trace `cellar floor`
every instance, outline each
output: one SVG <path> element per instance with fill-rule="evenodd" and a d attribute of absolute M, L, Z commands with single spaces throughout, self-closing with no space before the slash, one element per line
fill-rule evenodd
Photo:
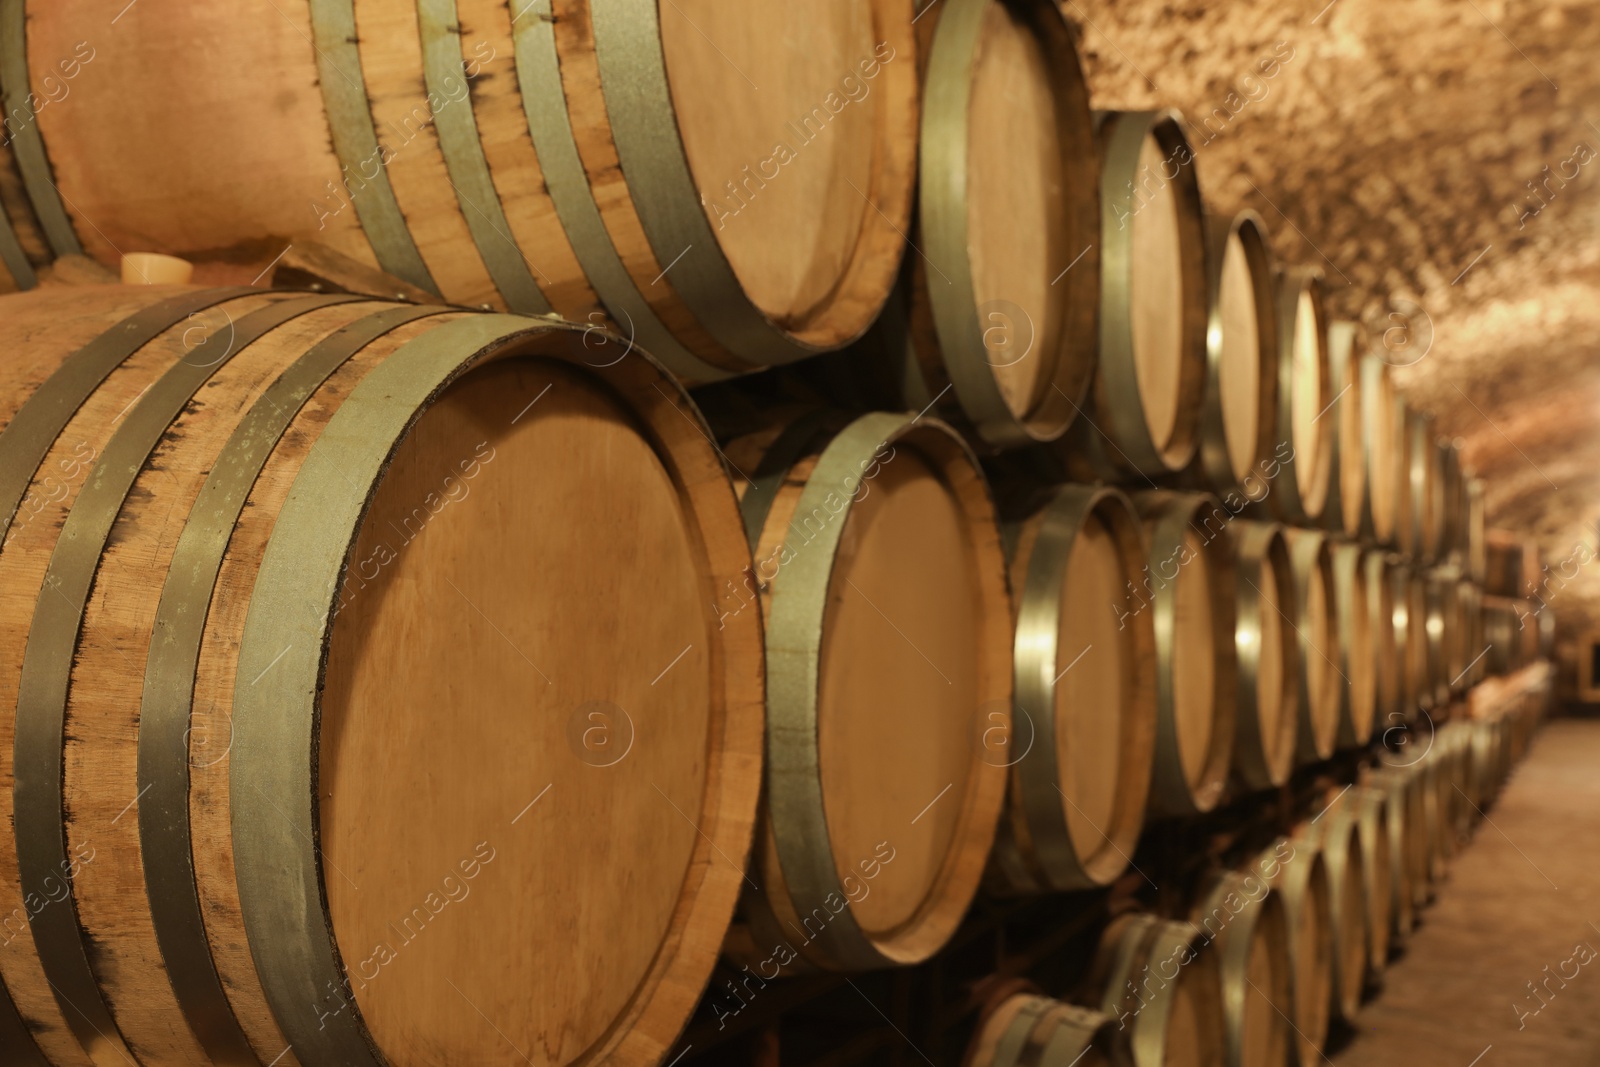
<path fill-rule="evenodd" d="M 1365 1006 L 1349 1044 L 1332 1056 L 1337 1067 L 1591 1067 L 1600 1061 L 1600 769 L 1600 720 L 1562 719 L 1546 724 L 1472 839 L 1454 860 L 1403 956 L 1391 962 L 1382 993 Z"/>

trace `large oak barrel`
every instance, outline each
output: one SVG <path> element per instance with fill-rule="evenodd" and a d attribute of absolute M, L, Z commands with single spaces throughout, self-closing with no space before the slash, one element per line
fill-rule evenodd
<path fill-rule="evenodd" d="M 1295 610 L 1290 630 L 1299 661 L 1299 721 L 1296 746 L 1298 763 L 1313 763 L 1330 757 L 1335 749 L 1340 728 L 1342 703 L 1349 681 L 1341 667 L 1341 623 L 1331 540 L 1320 532 L 1290 528 L 1287 532 L 1294 582 Z"/>
<path fill-rule="evenodd" d="M 1328 437 L 1330 473 L 1327 498 L 1321 518 L 1324 527 L 1335 533 L 1358 537 L 1372 525 L 1367 465 L 1363 400 L 1364 377 L 1361 370 L 1369 345 L 1365 328 L 1356 322 L 1340 320 L 1329 323 L 1326 344 L 1328 354 L 1329 400 L 1316 419 L 1334 422 Z"/>
<path fill-rule="evenodd" d="M 1332 547 L 1334 617 L 1338 628 L 1336 666 L 1340 675 L 1338 728 L 1335 740 L 1338 748 L 1366 745 L 1375 730 L 1379 703 L 1382 672 L 1393 665 L 1383 663 L 1385 654 L 1383 628 L 1393 621 L 1385 618 L 1384 605 L 1369 602 L 1373 588 L 1382 588 L 1382 581 L 1372 582 L 1368 564 L 1380 554 L 1357 544 L 1335 543 Z M 1392 653 L 1392 637 L 1388 646 Z"/>
<path fill-rule="evenodd" d="M 1279 361 L 1275 456 L 1282 461 L 1265 501 L 1266 510 L 1283 521 L 1303 526 L 1318 526 L 1328 502 L 1332 477 L 1331 455 L 1336 420 L 1322 417 L 1334 397 L 1330 375 L 1327 330 L 1321 274 L 1310 268 L 1294 267 L 1279 271 L 1278 298 Z"/>
<path fill-rule="evenodd" d="M 13 150 L 36 220 L 12 213 L 15 228 L 41 231 L 54 255 L 80 251 L 114 264 L 118 249 L 166 252 L 203 260 L 196 278 L 233 284 L 253 279 L 290 245 L 316 241 L 455 303 L 559 314 L 587 324 L 600 309 L 681 377 L 702 381 L 843 346 L 870 324 L 891 288 L 904 246 L 916 166 L 918 83 L 911 0 L 830 0 L 821 6 L 756 8 L 723 0 L 658 5 L 559 0 L 535 14 L 518 0 L 300 0 L 126 12 L 115 0 L 82 0 L 27 13 L 15 7 L 5 76 L 9 107 L 76 56 L 70 107 L 48 106 L 22 127 Z M 116 22 L 117 44 L 84 50 L 83 27 Z"/>
<path fill-rule="evenodd" d="M 1369 936 L 1367 852 L 1363 848 L 1360 836 L 1360 811 L 1357 803 L 1342 791 L 1314 818 L 1315 837 L 1327 867 L 1329 883 L 1330 933 L 1332 948 L 1332 965 L 1330 1006 L 1333 1017 L 1352 1023 L 1358 1011 L 1368 972 Z"/>
<path fill-rule="evenodd" d="M 1259 870 L 1215 872 L 1203 881 L 1191 918 L 1217 954 L 1221 986 L 1228 1067 L 1280 1067 L 1286 1062 L 1291 1038 L 1287 1010 L 1291 1001 L 1291 983 L 1284 904 L 1272 887 L 1280 860 L 1270 853 L 1259 861 Z"/>
<path fill-rule="evenodd" d="M 1376 354 L 1368 354 L 1360 360 L 1363 460 L 1367 469 L 1368 513 L 1360 534 L 1365 540 L 1393 547 L 1401 505 L 1400 462 L 1403 446 L 1398 436 L 1394 415 L 1396 400 L 1389 364 Z"/>
<path fill-rule="evenodd" d="M 1464 553 L 1467 543 L 1468 504 L 1465 472 L 1463 468 L 1459 441 L 1441 438 L 1438 443 L 1442 509 L 1440 545 L 1439 554 L 1441 559 Z"/>
<path fill-rule="evenodd" d="M 1231 217 L 1210 215 L 1207 220 L 1208 321 L 1206 335 L 1206 377 L 1193 480 L 1210 488 L 1236 511 L 1269 491 L 1264 483 L 1276 438 L 1278 343 L 1275 264 L 1261 218 L 1247 210 Z"/>
<path fill-rule="evenodd" d="M 1302 828 L 1262 854 L 1275 856 L 1281 864 L 1275 886 L 1284 901 L 1291 975 L 1289 1013 L 1294 1031 L 1289 1062 L 1309 1067 L 1321 1062 L 1328 1031 L 1333 983 L 1333 953 L 1330 872 L 1316 840 Z"/>
<path fill-rule="evenodd" d="M 1390 915 L 1389 942 L 1396 949 L 1406 944 L 1416 923 L 1417 909 L 1414 883 L 1426 875 L 1421 869 L 1419 846 L 1421 841 L 1422 823 L 1410 792 L 1405 789 L 1405 776 L 1392 767 L 1385 766 L 1374 773 L 1369 780 L 1370 802 L 1383 813 L 1389 847 L 1391 881 L 1389 885 Z"/>
<path fill-rule="evenodd" d="M 761 613 L 765 621 L 768 687 L 765 803 L 755 858 L 761 890 L 748 895 L 746 911 L 759 946 L 785 944 L 816 966 L 855 970 L 923 960 L 944 944 L 975 894 L 994 835 L 1012 752 L 1010 610 L 998 524 L 986 484 L 972 454 L 946 424 L 908 414 L 871 413 L 844 424 L 829 412 L 810 412 L 728 442 L 725 455 L 746 478 L 739 497 L 755 562 L 755 585 L 723 598 L 724 613 Z"/>
<path fill-rule="evenodd" d="M 1155 627 L 1158 610 L 1132 596 L 1144 566 L 1144 545 L 1138 517 L 1127 497 L 1117 490 L 1064 484 L 1029 518 L 1007 530 L 1016 603 L 1012 662 L 1015 674 L 1016 716 L 1007 807 L 993 861 L 997 883 L 1011 891 L 1077 889 L 1108 885 L 1126 869 L 1143 825 L 1157 736 Z"/>
<path fill-rule="evenodd" d="M 997 448 L 1059 438 L 1085 401 L 1094 366 L 1101 255 L 1097 160 L 1093 123 L 1072 29 L 1051 0 L 1015 4 L 992 0 L 958 0 L 941 8 L 928 57 L 922 123 L 918 255 L 910 261 L 914 274 L 913 328 L 917 366 L 929 397 L 940 396 L 940 412 L 968 423 L 976 437 Z"/>
<path fill-rule="evenodd" d="M 1463 652 L 1461 628 L 1459 624 L 1459 579 L 1454 568 L 1439 567 L 1427 572 L 1426 580 L 1429 675 L 1435 706 L 1448 705 L 1454 682 L 1458 682 L 1465 674 L 1466 662 Z"/>
<path fill-rule="evenodd" d="M 760 775 L 762 703 L 760 628 L 756 615 L 718 619 L 705 594 L 749 570 L 734 494 L 692 404 L 655 364 L 621 341 L 547 320 L 280 290 L 99 287 L 42 290 L 5 300 L 0 399 L 0 513 L 9 525 L 0 554 L 0 741 L 7 749 L 3 807 L 16 844 L 0 850 L 0 910 L 8 914 L 0 1040 L 10 1063 L 459 1063 L 516 1064 L 527 1047 L 555 1061 L 657 1062 L 681 1029 L 713 964 L 742 879 Z"/>
<path fill-rule="evenodd" d="M 1495 675 L 1506 675 L 1526 665 L 1526 641 L 1523 634 L 1522 601 L 1505 597 L 1484 595 L 1481 599 L 1481 608 L 1484 644 L 1487 649 L 1485 660 L 1488 672 Z"/>
<path fill-rule="evenodd" d="M 1118 1024 L 1136 1067 L 1225 1067 L 1226 1043 L 1218 954 L 1209 950 L 1203 933 L 1187 922 L 1167 921 L 1146 913 L 1125 913 L 1114 918 L 1103 933 L 1083 988 L 1084 999 Z"/>
<path fill-rule="evenodd" d="M 1094 381 L 1094 421 L 1079 420 L 1071 446 L 1093 458 L 1097 469 L 1150 476 L 1181 470 L 1189 464 L 1198 446 L 1202 395 L 1205 388 L 1207 308 L 1205 232 L 1193 152 L 1183 133 L 1181 115 L 1171 110 L 1150 112 L 1099 112 L 1096 116 L 1102 164 L 1100 188 L 1102 273 L 1097 374 Z"/>
<path fill-rule="evenodd" d="M 1294 570 L 1283 526 L 1237 520 L 1229 526 L 1237 551 L 1237 601 L 1235 643 L 1239 674 L 1238 701 L 1233 766 L 1236 775 L 1248 789 L 1277 787 L 1287 781 L 1294 766 L 1299 722 L 1300 659 L 1293 628 L 1297 613 Z"/>
<path fill-rule="evenodd" d="M 1412 411 L 1402 393 L 1394 392 L 1390 418 L 1391 431 L 1396 443 L 1395 454 L 1396 514 L 1395 529 L 1391 544 L 1403 557 L 1413 557 L 1416 552 L 1416 525 L 1413 513 L 1413 493 L 1411 479 L 1413 446 L 1412 437 Z"/>
<path fill-rule="evenodd" d="M 1019 993 L 1004 1000 L 985 1016 L 963 1061 L 963 1067 L 1062 1067 L 1076 1063 L 1086 1067 L 1131 1067 L 1132 1061 L 1113 1021 L 1100 1013 L 1033 994 Z"/>
<path fill-rule="evenodd" d="M 1464 547 L 1468 575 L 1481 586 L 1487 585 L 1488 564 L 1485 521 L 1486 515 L 1485 482 L 1478 477 L 1468 477 L 1466 482 L 1467 512 L 1466 543 Z"/>
<path fill-rule="evenodd" d="M 1213 496 L 1153 490 L 1133 495 L 1144 524 L 1147 557 L 1137 607 L 1154 615 L 1157 727 L 1150 796 L 1152 815 L 1193 815 L 1213 810 L 1225 794 L 1235 739 L 1238 671 L 1235 643 L 1237 575 L 1233 539 L 1226 529 L 1230 517 Z"/>
<path fill-rule="evenodd" d="M 1403 639 L 1402 662 L 1404 713 L 1408 718 L 1416 715 L 1419 710 L 1431 710 L 1434 700 L 1427 629 L 1428 623 L 1427 583 L 1425 572 L 1409 565 L 1401 564 L 1395 567 L 1395 602 L 1394 615 L 1397 643 Z"/>

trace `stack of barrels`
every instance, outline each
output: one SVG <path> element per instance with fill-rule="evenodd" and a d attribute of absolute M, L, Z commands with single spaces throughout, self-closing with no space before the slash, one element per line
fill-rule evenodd
<path fill-rule="evenodd" d="M 0 665 L 0 926 L 0 1047 L 15 1064 L 345 1064 L 601 1062 L 640 1067 L 670 1059 L 719 958 L 764 982 L 806 971 L 858 972 L 927 962 L 957 934 L 974 900 L 1078 891 L 1118 903 L 1070 988 L 1013 990 L 982 1017 L 970 1062 L 1156 1064 L 1184 1048 L 1205 1064 L 1317 1063 L 1335 1020 L 1349 1021 L 1538 722 L 1553 624 L 1537 552 L 1485 528 L 1485 486 L 1391 378 L 1392 348 L 1329 313 L 1320 269 L 1276 260 L 1264 219 L 1205 199 L 1191 124 L 1176 110 L 1091 111 L 1074 28 L 1052 0 L 829 0 L 801 6 L 498 0 L 259 0 L 218 8 L 0 2 L 0 291 Z M 1132 858 L 1150 829 L 1240 821 L 1246 825 L 1169 900 L 1140 899 Z"/>

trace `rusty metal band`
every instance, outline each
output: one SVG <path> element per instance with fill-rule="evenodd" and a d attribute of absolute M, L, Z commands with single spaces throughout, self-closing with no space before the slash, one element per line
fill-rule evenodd
<path fill-rule="evenodd" d="M 570 119 L 555 40 L 555 22 L 549 14 L 530 10 L 526 18 L 519 16 L 512 23 L 514 57 L 523 108 L 549 196 L 586 278 L 612 316 L 628 330 L 628 334 L 680 378 L 698 383 L 727 378 L 733 372 L 707 362 L 689 351 L 662 322 L 629 274 L 604 223 L 578 150 Z"/>
<path fill-rule="evenodd" d="M 228 323 L 229 347 L 221 357 L 202 363 L 183 356 L 159 377 L 134 405 L 113 434 L 62 525 L 35 606 L 23 657 L 18 691 L 14 751 L 14 819 L 19 876 L 24 893 L 48 895 L 48 882 L 70 876 L 73 866 L 67 842 L 64 785 L 67 706 L 80 629 L 95 575 L 117 518 L 139 474 L 171 424 L 215 370 L 261 336 L 292 318 L 328 304 L 354 298 L 340 295 L 279 300 Z M 54 907 L 42 909 L 29 920 L 42 967 L 59 1003 L 61 1014 L 92 1059 L 110 1064 L 129 1053 L 93 971 L 87 938 L 79 922 L 75 898 L 69 893 Z"/>
<path fill-rule="evenodd" d="M 1358 322 L 1337 319 L 1328 324 L 1325 343 L 1328 356 L 1328 371 L 1332 396 L 1320 417 L 1333 420 L 1330 433 L 1328 490 L 1321 518 L 1321 526 L 1335 534 L 1359 537 L 1363 529 L 1370 526 L 1370 491 L 1362 435 L 1364 420 L 1361 392 L 1363 385 L 1360 364 L 1368 347 L 1366 331 Z"/>
<path fill-rule="evenodd" d="M 21 116 L 20 126 L 11 132 L 11 147 L 30 202 L 52 250 L 56 256 L 82 253 L 82 249 L 55 184 L 33 103 L 26 49 L 26 19 L 25 0 L 0 0 L 0 81 L 3 91 L 8 130 L 12 116 Z"/>
<path fill-rule="evenodd" d="M 319 81 L 333 147 L 342 170 L 336 194 L 348 196 L 381 269 L 433 294 L 440 292 L 415 243 L 387 176 L 388 150 L 380 147 L 370 109 L 360 55 L 353 0 L 308 0 Z"/>
<path fill-rule="evenodd" d="M 1337 623 L 1339 653 L 1337 659 L 1346 680 L 1341 687 L 1339 724 L 1335 742 L 1341 748 L 1365 745 L 1372 736 L 1378 709 L 1378 676 L 1380 655 L 1376 643 L 1378 636 L 1372 628 L 1377 615 L 1369 603 L 1368 559 L 1377 555 L 1357 544 L 1336 542 L 1332 547 L 1334 613 Z M 1362 664 L 1369 665 L 1373 672 L 1365 693 L 1358 693 L 1356 680 Z M 1363 631 L 1366 635 L 1364 648 L 1360 639 Z"/>
<path fill-rule="evenodd" d="M 256 578 L 240 640 L 233 700 L 233 747 L 229 757 L 232 834 L 241 910 L 255 967 L 274 1017 L 302 1063 L 335 1063 L 353 1067 L 384 1067 L 356 1004 L 348 998 L 347 979 L 324 900 L 315 781 L 321 677 L 343 567 L 392 453 L 432 399 L 459 375 L 501 355 L 513 338 L 557 331 L 569 335 L 572 362 L 583 362 L 582 329 L 513 315 L 483 313 L 446 322 L 401 346 L 362 378 L 313 443 L 280 509 Z"/>
<path fill-rule="evenodd" d="M 1059 648 L 1064 604 L 1076 595 L 1064 585 L 1077 538 L 1091 519 L 1100 522 L 1115 541 L 1127 576 L 1141 573 L 1145 545 L 1135 507 L 1116 489 L 1062 485 L 1043 509 L 1018 596 L 1012 658 L 1015 709 L 1032 720 L 1034 744 L 1014 767 L 1013 805 L 1027 824 L 1031 857 L 1053 890 L 1086 889 L 1109 885 L 1126 869 L 1143 823 L 1157 734 L 1156 683 L 1147 667 L 1156 660 L 1155 622 L 1150 611 L 1126 611 L 1121 618 L 1131 625 L 1131 659 L 1136 665 L 1124 681 L 1128 705 L 1119 712 L 1136 726 L 1131 732 L 1124 723 L 1110 757 L 1117 768 L 1117 791 L 1124 800 L 1116 825 L 1095 828 L 1098 841 L 1075 841 L 1066 809 L 1072 802 L 1063 789 L 1056 688 L 1062 672 L 1059 659 L 1074 652 Z"/>
<path fill-rule="evenodd" d="M 1264 223 L 1255 212 L 1247 210 L 1231 217 L 1207 217 L 1207 269 L 1208 315 L 1206 327 L 1206 380 L 1198 429 L 1197 466 L 1207 485 L 1218 494 L 1250 499 L 1255 495 L 1246 484 L 1252 476 L 1262 478 L 1274 444 L 1278 389 L 1277 372 L 1279 346 L 1276 315 L 1275 260 L 1266 239 Z M 1256 322 L 1256 430 L 1248 449 L 1251 467 L 1242 473 L 1235 468 L 1233 439 L 1239 432 L 1228 423 L 1224 401 L 1228 353 L 1222 292 L 1230 244 L 1237 239 L 1249 271 Z"/>
<path fill-rule="evenodd" d="M 255 1067 L 259 1063 L 226 997 L 206 933 L 193 862 L 189 808 L 191 714 L 196 672 L 215 583 L 237 520 L 256 481 L 284 433 L 316 390 L 355 354 L 400 325 L 446 311 L 442 308 L 408 306 L 370 313 L 344 325 L 308 349 L 261 394 L 224 444 L 193 504 L 169 564 L 151 635 L 139 720 L 138 763 L 140 850 L 154 930 L 172 988 L 186 1021 L 210 1060 L 224 1067 Z"/>
<path fill-rule="evenodd" d="M 1233 638 L 1236 628 L 1236 563 L 1227 523 L 1231 518 L 1214 497 L 1156 490 L 1133 495 L 1144 522 L 1148 546 L 1156 659 L 1157 732 L 1150 795 L 1151 812 L 1183 817 L 1208 812 L 1219 804 L 1226 788 L 1235 739 L 1238 666 Z M 1213 652 L 1212 722 L 1209 743 L 1199 782 L 1189 781 L 1178 725 L 1178 582 L 1182 580 L 1191 535 L 1201 539 L 1208 581 L 1206 593 Z M 1171 578 L 1158 571 L 1169 561 L 1175 565 Z M 1222 521 L 1213 528 L 1210 522 L 1220 514 Z"/>
<path fill-rule="evenodd" d="M 1098 218 L 1092 153 L 1084 150 L 1094 141 L 1093 124 L 1073 34 L 1058 6 L 1047 0 L 1005 4 L 1008 15 L 1024 23 L 1047 59 L 1055 110 L 1065 200 L 1085 203 L 1089 217 L 1068 220 L 1067 255 L 1078 255 L 1078 245 L 1087 243 L 1081 274 L 1072 275 L 1068 290 L 1059 294 L 1057 305 L 1067 311 L 1055 351 L 1032 353 L 1036 325 L 1029 323 L 1030 350 L 1020 357 L 1046 361 L 1023 411 L 1018 412 L 1002 393 L 986 338 L 988 326 L 978 302 L 969 242 L 970 164 L 996 161 L 969 159 L 969 125 L 974 66 L 982 44 L 985 15 L 1000 0 L 946 0 L 934 33 L 925 81 L 920 154 L 919 222 L 925 253 L 951 284 L 930 302 L 943 365 L 961 408 L 980 439 L 999 449 L 1058 439 L 1075 416 L 1088 391 L 1094 365 L 1092 318 L 1081 327 L 1076 324 L 1080 308 L 1093 309 L 1098 300 L 1098 240 L 1091 238 Z"/>
<path fill-rule="evenodd" d="M 1240 520 L 1234 525 L 1238 565 L 1236 650 L 1239 680 L 1233 769 L 1246 786 L 1253 789 L 1275 788 L 1289 779 L 1295 755 L 1299 722 L 1299 655 L 1292 636 L 1281 640 L 1282 674 L 1278 736 L 1270 737 L 1263 733 L 1260 681 L 1263 650 L 1263 614 L 1271 608 L 1261 587 L 1264 573 L 1271 572 L 1279 603 L 1278 612 L 1288 621 L 1294 613 L 1294 582 L 1285 535 L 1281 526 Z M 1281 608 L 1285 601 L 1291 606 L 1288 612 Z"/>
<path fill-rule="evenodd" d="M 552 309 L 534 278 L 534 270 L 514 238 L 488 166 L 472 106 L 464 60 L 456 0 L 417 0 L 417 15 L 429 109 L 441 153 L 463 217 L 482 262 L 510 310 L 526 314 L 550 314 Z"/>
<path fill-rule="evenodd" d="M 751 483 L 739 502 L 748 542 L 753 553 L 757 548 L 770 511 L 791 467 L 818 444 L 833 417 L 826 409 L 819 409 L 801 416 L 784 429 L 763 454 L 760 462 L 751 475 Z"/>
<path fill-rule="evenodd" d="M 662 49 L 659 0 L 589 0 L 588 9 L 610 129 L 631 199 L 657 262 L 671 266 L 671 285 L 689 310 L 719 344 L 755 368 L 793 362 L 820 351 L 795 339 L 771 322 L 747 297 L 711 226 L 681 140 Z"/>
<path fill-rule="evenodd" d="M 1279 476 L 1284 484 L 1268 496 L 1269 509 L 1283 521 L 1304 526 L 1317 526 L 1327 504 L 1330 478 L 1329 456 L 1333 424 L 1321 421 L 1330 392 L 1326 351 L 1326 321 L 1319 270 L 1306 267 L 1294 267 L 1280 271 L 1277 303 L 1279 340 L 1277 437 L 1274 447 L 1289 446 L 1293 459 L 1282 464 Z M 1305 383 L 1296 355 L 1301 294 L 1310 294 L 1313 310 L 1315 335 L 1320 352 L 1314 368 L 1315 382 Z M 1304 388 L 1316 388 L 1318 416 L 1313 421 L 1317 452 L 1309 464 L 1299 453 L 1297 401 Z"/>
<path fill-rule="evenodd" d="M 1181 116 L 1174 110 L 1143 112 L 1097 112 L 1103 167 L 1100 185 L 1102 237 L 1099 370 L 1095 386 L 1096 408 L 1117 451 L 1116 462 L 1148 477 L 1165 474 L 1187 467 L 1198 448 L 1200 405 L 1206 370 L 1205 350 L 1207 322 L 1203 210 L 1196 178 L 1193 152 L 1181 129 Z M 1178 229 L 1183 256 L 1179 273 L 1196 284 L 1186 286 L 1182 296 L 1178 414 L 1170 441 L 1153 440 L 1136 367 L 1132 302 L 1138 265 L 1134 260 L 1133 223 L 1139 208 L 1135 196 L 1146 138 L 1154 138 L 1167 161 L 1182 158 L 1173 177 L 1159 176 L 1176 184 Z"/>
<path fill-rule="evenodd" d="M 818 702 L 822 637 L 835 556 L 863 475 L 862 459 L 870 461 L 914 429 L 910 414 L 875 413 L 861 417 L 837 434 L 818 458 L 797 505 L 799 515 L 822 506 L 827 494 L 844 493 L 846 506 L 775 577 L 767 628 L 767 798 L 776 853 L 795 912 L 807 915 L 831 894 L 844 895 L 826 820 L 820 768 Z M 835 966 L 853 970 L 881 967 L 889 962 L 847 908 L 835 917 L 811 944 Z"/>
<path fill-rule="evenodd" d="M 3 263 L 19 290 L 33 289 L 37 284 L 37 276 L 18 239 L 9 216 L 0 205 L 0 263 Z"/>

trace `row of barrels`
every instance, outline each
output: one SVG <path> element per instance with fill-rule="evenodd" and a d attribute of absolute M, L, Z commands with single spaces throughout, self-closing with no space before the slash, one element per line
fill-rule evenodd
<path fill-rule="evenodd" d="M 842 348 L 878 329 L 848 357 L 860 367 L 890 359 L 902 409 L 936 409 L 986 451 L 1040 446 L 1078 472 L 1160 478 L 1262 506 L 1271 519 L 1324 527 L 1434 563 L 1471 540 L 1470 478 L 1424 414 L 1407 409 L 1358 324 L 1328 322 L 1317 271 L 1275 264 L 1260 217 L 1207 215 L 1191 124 L 1177 111 L 1091 111 L 1074 29 L 1051 0 L 957 0 L 914 10 L 909 0 L 832 0 L 806 14 L 706 0 L 697 9 L 568 0 L 534 14 L 518 0 L 262 0 L 211 14 L 126 11 L 113 0 L 31 10 L 10 2 L 0 81 L 11 117 L 0 159 L 0 272 L 18 289 L 51 277 L 51 259 L 83 253 L 110 264 L 126 249 L 192 257 L 202 284 L 248 284 L 265 276 L 284 255 L 315 245 L 391 278 L 388 291 L 615 327 L 688 383 L 711 381 Z M 86 25 L 140 26 L 97 43 Z M 1381 351 L 1404 363 L 1413 355 L 1387 335 Z M 1260 60 L 1271 78 L 1292 53 Z"/>
<path fill-rule="evenodd" d="M 1174 915 L 1135 911 L 1118 914 L 1105 926 L 1091 964 L 1078 982 L 1053 998 L 1021 981 L 999 986 L 990 998 L 963 1062 L 968 1067 L 1065 1067 L 1078 1062 L 1123 1067 L 1307 1067 L 1324 1062 L 1331 1034 L 1356 1024 L 1365 999 L 1380 992 L 1389 957 L 1404 945 L 1440 883 L 1447 862 L 1465 843 L 1523 752 L 1547 694 L 1536 685 L 1474 710 L 1483 717 L 1456 719 L 1426 738 L 1424 754 L 1366 767 L 1354 784 L 1326 791 L 1301 823 L 1274 841 L 1233 856 L 1233 863 L 1210 870 L 1190 886 L 1188 911 Z"/>
<path fill-rule="evenodd" d="M 1233 517 L 1213 497 L 1061 485 L 1003 522 L 978 460 L 958 433 L 931 415 L 806 410 L 717 443 L 682 387 L 627 340 L 553 320 L 283 289 L 48 286 L 4 299 L 0 407 L 0 700 L 11 846 L 0 850 L 0 1035 L 22 1063 L 407 1062 L 408 1050 L 444 1048 L 452 1061 L 511 1062 L 506 1044 L 646 1063 L 664 1055 L 721 950 L 735 903 L 755 963 L 857 970 L 925 960 L 949 939 L 984 880 L 1001 893 L 1104 886 L 1121 874 L 1147 817 L 1207 812 L 1228 796 L 1284 783 L 1293 768 L 1366 743 L 1479 675 L 1473 585 L 1325 534 Z"/>

